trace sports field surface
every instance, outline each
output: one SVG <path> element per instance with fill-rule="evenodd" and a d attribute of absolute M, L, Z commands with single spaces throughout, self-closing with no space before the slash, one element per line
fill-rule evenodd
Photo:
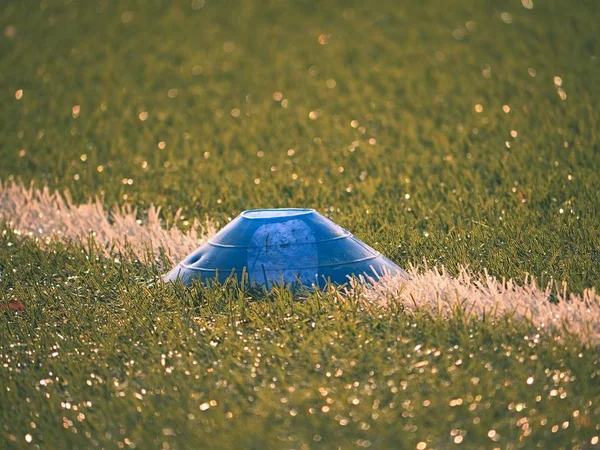
<path fill-rule="evenodd" d="M 600 449 L 600 258 L 600 2 L 547 0 L 315 1 L 4 0 L 0 4 L 0 448 L 315 449 L 350 448 L 441 449 Z M 275 207 L 315 208 L 406 269 L 410 277 L 386 277 L 372 285 L 350 284 L 295 296 L 283 286 L 265 292 L 231 280 L 222 285 L 163 283 L 159 277 L 243 210 Z"/>

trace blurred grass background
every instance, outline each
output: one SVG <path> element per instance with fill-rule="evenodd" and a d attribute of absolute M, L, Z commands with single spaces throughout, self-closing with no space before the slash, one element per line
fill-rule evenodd
<path fill-rule="evenodd" d="M 109 204 L 127 202 L 164 205 L 166 220 L 181 206 L 187 218 L 209 215 L 222 223 L 245 209 L 259 207 L 312 206 L 324 212 L 401 264 L 426 260 L 455 268 L 458 263 L 520 280 L 529 272 L 543 282 L 566 279 L 574 290 L 600 285 L 600 182 L 599 113 L 595 104 L 599 96 L 597 20 L 600 10 L 598 2 L 522 1 L 398 2 L 164 1 L 61 1 L 5 1 L 0 12 L 0 86 L 0 150 L 3 156 L 0 177 L 70 190 L 78 202 L 99 194 Z"/>

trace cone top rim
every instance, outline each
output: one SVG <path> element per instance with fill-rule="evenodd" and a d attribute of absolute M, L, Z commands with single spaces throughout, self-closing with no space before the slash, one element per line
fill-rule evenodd
<path fill-rule="evenodd" d="M 315 210 L 311 208 L 275 208 L 271 209 L 255 209 L 243 211 L 240 215 L 245 218 L 253 220 L 276 219 L 283 219 L 310 214 L 315 212 Z"/>

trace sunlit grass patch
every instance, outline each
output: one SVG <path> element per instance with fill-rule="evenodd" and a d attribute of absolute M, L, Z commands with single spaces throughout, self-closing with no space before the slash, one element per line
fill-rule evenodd
<path fill-rule="evenodd" d="M 437 449 L 462 440 L 465 445 L 526 441 L 549 447 L 560 442 L 589 442 L 597 432 L 597 351 L 582 344 L 579 338 L 556 331 L 540 333 L 533 323 L 504 314 L 475 317 L 459 305 L 443 317 L 425 309 L 408 310 L 399 302 L 386 307 L 358 300 L 333 289 L 313 293 L 300 300 L 283 288 L 259 298 L 233 281 L 212 287 L 157 283 L 158 268 L 96 250 L 54 243 L 43 251 L 31 240 L 5 233 L 2 240 L 3 291 L 8 298 L 21 298 L 25 304 L 24 312 L 0 314 L 3 378 L 0 397 L 7 419 L 2 427 L 5 442 L 23 445 L 25 433 L 43 447 L 60 447 L 66 440 L 79 447 L 127 445 L 219 448 L 294 445 L 349 445 L 359 440 L 366 446 L 413 448 L 422 441 Z"/>

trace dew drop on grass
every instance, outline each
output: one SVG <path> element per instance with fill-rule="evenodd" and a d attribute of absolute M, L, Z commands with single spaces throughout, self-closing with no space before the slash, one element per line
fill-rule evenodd
<path fill-rule="evenodd" d="M 8 25 L 4 30 L 4 36 L 5 36 L 10 39 L 13 39 L 16 35 L 17 31 L 16 27 L 12 25 Z"/>
<path fill-rule="evenodd" d="M 507 24 L 511 24 L 513 22 L 513 18 L 511 14 L 507 12 L 502 12 L 500 15 L 500 17 L 503 22 Z"/>
<path fill-rule="evenodd" d="M 533 9 L 534 5 L 534 4 L 533 0 L 521 0 L 521 2 L 524 8 L 529 9 L 529 10 Z"/>
<path fill-rule="evenodd" d="M 134 16 L 134 12 L 132 11 L 126 11 L 121 14 L 121 19 L 122 23 L 126 24 L 131 22 L 133 20 Z"/>

